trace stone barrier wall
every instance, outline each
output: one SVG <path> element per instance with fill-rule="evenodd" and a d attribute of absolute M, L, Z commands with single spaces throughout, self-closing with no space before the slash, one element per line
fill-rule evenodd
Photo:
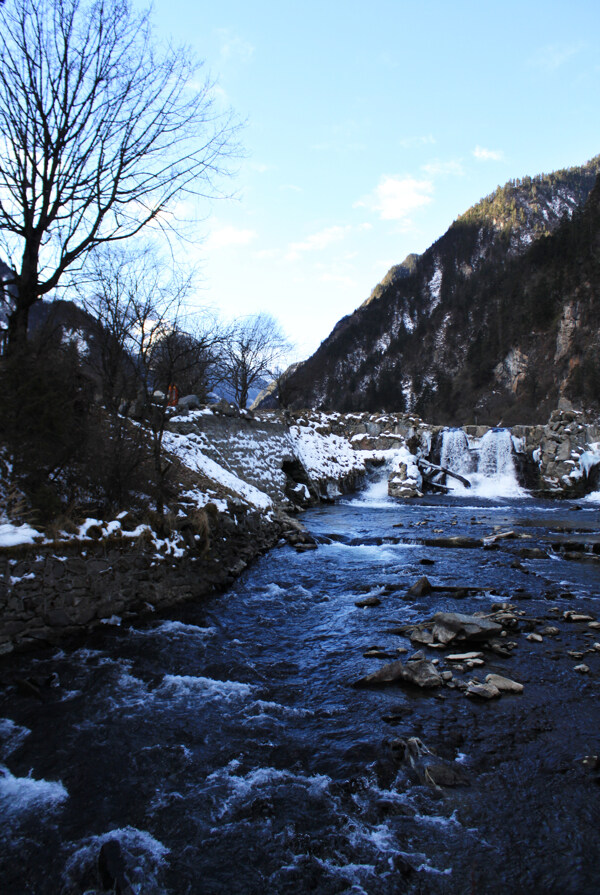
<path fill-rule="evenodd" d="M 228 587 L 251 561 L 274 545 L 280 537 L 283 525 L 278 519 L 266 518 L 262 514 L 238 511 L 234 517 L 222 513 L 213 523 L 209 545 L 179 557 L 160 555 L 148 539 L 141 538 L 135 543 L 119 538 L 26 545 L 0 550 L 0 655 L 36 645 L 58 642 L 65 634 L 84 633 L 108 620 L 129 619 L 218 591 Z"/>

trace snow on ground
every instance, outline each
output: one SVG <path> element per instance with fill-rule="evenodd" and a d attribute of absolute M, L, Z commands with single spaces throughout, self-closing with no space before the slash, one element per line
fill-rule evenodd
<path fill-rule="evenodd" d="M 195 435 L 189 436 L 171 432 L 165 432 L 163 444 L 166 450 L 178 457 L 187 467 L 206 476 L 235 494 L 252 506 L 262 511 L 271 512 L 274 507 L 272 499 L 264 492 L 244 481 L 232 472 L 208 457 L 203 451 L 202 439 Z"/>
<path fill-rule="evenodd" d="M 11 547 L 23 544 L 31 544 L 43 539 L 44 536 L 38 531 L 26 524 L 17 525 L 7 521 L 0 522 L 0 547 Z"/>

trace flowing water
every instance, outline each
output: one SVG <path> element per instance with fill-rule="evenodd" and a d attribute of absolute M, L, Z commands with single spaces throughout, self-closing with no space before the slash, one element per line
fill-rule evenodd
<path fill-rule="evenodd" d="M 486 535 L 498 527 L 527 534 L 533 547 L 555 528 L 599 529 L 599 506 L 536 502 L 522 497 L 489 499 L 472 493 L 408 502 L 387 500 L 384 481 L 376 481 L 356 498 L 308 512 L 302 519 L 319 541 L 319 549 L 301 554 L 284 545 L 258 561 L 227 593 L 128 629 L 107 628 L 82 644 L 5 661 L 1 671 L 0 732 L 4 770 L 0 780 L 0 891 L 41 895 L 93 891 L 95 867 L 101 843 L 119 839 L 132 892 L 148 894 L 370 893 L 596 893 L 600 885 L 600 811 L 595 780 L 583 766 L 583 756 L 600 752 L 599 653 L 585 657 L 592 673 L 580 676 L 563 654 L 571 642 L 520 645 L 513 658 L 491 660 L 484 671 L 500 670 L 526 683 L 524 694 L 480 705 L 454 690 L 433 695 L 399 688 L 355 689 L 350 685 L 382 662 L 362 655 L 375 644 L 393 656 L 411 643 L 389 629 L 427 617 L 440 608 L 468 612 L 489 609 L 493 601 L 510 599 L 537 618 L 573 607 L 598 613 L 598 566 L 560 557 L 514 561 L 519 542 L 503 542 L 501 550 L 455 550 L 424 546 L 423 540 L 440 535 Z M 462 767 L 470 785 L 440 792 L 425 784 L 400 762 L 390 741 L 416 735 L 431 749 Z M 425 572 L 434 584 L 477 585 L 482 591 L 462 599 L 450 592 L 407 601 L 406 588 Z M 43 701 L 32 698 L 17 685 L 17 677 L 43 682 Z M 360 609 L 354 603 L 368 595 L 382 598 L 379 607 Z"/>

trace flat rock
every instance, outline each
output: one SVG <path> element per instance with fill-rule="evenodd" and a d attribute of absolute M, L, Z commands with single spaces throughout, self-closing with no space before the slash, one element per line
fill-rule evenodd
<path fill-rule="evenodd" d="M 549 557 L 548 553 L 544 549 L 535 547 L 524 547 L 519 550 L 519 555 L 521 558 L 532 559 L 548 559 Z"/>
<path fill-rule="evenodd" d="M 589 615 L 569 610 L 563 613 L 563 617 L 566 621 L 575 622 L 587 622 L 589 623 L 594 621 L 593 617 Z"/>
<path fill-rule="evenodd" d="M 461 536 L 453 536 L 449 537 L 429 538 L 424 540 L 424 545 L 431 547 L 454 548 L 465 548 L 470 549 L 482 547 L 484 543 L 483 539 Z"/>
<path fill-rule="evenodd" d="M 483 659 L 483 653 L 479 652 L 472 651 L 470 652 L 451 654 L 445 657 L 447 661 L 458 662 L 468 661 L 479 660 Z"/>
<path fill-rule="evenodd" d="M 492 684 L 494 686 L 501 692 L 522 693 L 524 689 L 523 685 L 521 683 L 517 682 L 498 674 L 488 674 L 485 679 L 486 683 Z"/>

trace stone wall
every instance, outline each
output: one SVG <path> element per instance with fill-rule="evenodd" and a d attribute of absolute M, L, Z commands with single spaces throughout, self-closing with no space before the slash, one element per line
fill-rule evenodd
<path fill-rule="evenodd" d="M 66 634 L 82 634 L 110 619 L 114 623 L 227 588 L 249 563 L 276 543 L 283 529 L 282 521 L 234 507 L 231 514 L 212 515 L 210 541 L 178 557 L 160 555 L 150 539 L 142 537 L 133 543 L 123 538 L 63 542 L 41 545 L 23 545 L 17 548 L 5 548 L 0 551 L 0 655 L 31 646 L 56 642 Z"/>

